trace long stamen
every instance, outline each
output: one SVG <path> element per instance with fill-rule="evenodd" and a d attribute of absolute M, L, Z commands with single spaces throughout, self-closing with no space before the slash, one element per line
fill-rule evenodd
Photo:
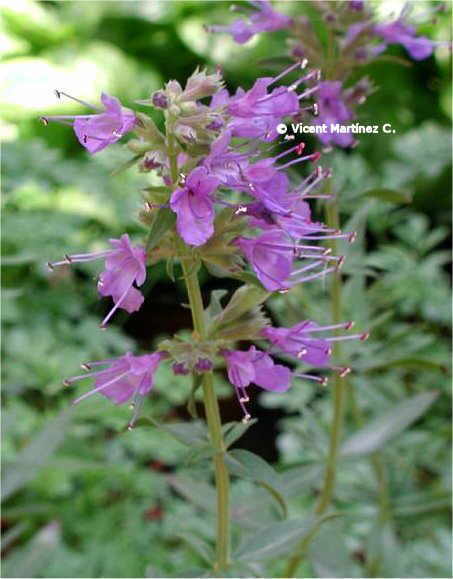
<path fill-rule="evenodd" d="M 84 394 L 73 401 L 72 404 L 75 405 L 77 404 L 88 397 L 100 391 L 117 382 L 124 377 L 129 373 L 129 370 L 124 372 L 115 378 L 109 381 L 108 382 L 97 387 Z"/>
<path fill-rule="evenodd" d="M 86 373 L 82 375 L 75 376 L 64 380 L 63 383 L 66 386 L 68 386 L 75 382 L 88 378 L 105 374 L 111 372 L 111 369 L 108 369 L 96 372 Z"/>
<path fill-rule="evenodd" d="M 102 109 L 91 104 L 76 97 L 74 97 L 65 92 L 55 89 L 55 93 L 58 99 L 60 99 L 62 95 L 91 109 L 97 111 L 101 111 Z"/>
<path fill-rule="evenodd" d="M 336 265 L 335 267 L 331 267 L 323 270 L 315 274 L 295 280 L 291 280 L 291 286 L 297 285 L 297 284 L 306 282 L 318 278 L 323 277 L 328 274 L 334 271 L 338 271 Z"/>
<path fill-rule="evenodd" d="M 295 270 L 289 275 L 293 276 L 313 269 L 317 267 L 323 263 L 323 262 L 319 260 L 320 261 L 316 261 L 297 270 Z"/>
<path fill-rule="evenodd" d="M 273 79 L 271 84 L 272 84 L 278 81 L 285 76 L 297 68 L 304 69 L 307 63 L 305 59 L 304 60 L 296 62 L 285 69 L 275 77 Z M 305 61 L 305 66 L 304 64 Z"/>
<path fill-rule="evenodd" d="M 83 363 L 81 367 L 84 369 L 88 369 L 89 370 L 93 367 L 109 364 L 114 362 L 118 360 L 114 358 L 110 359 L 106 359 L 97 361 Z"/>
<path fill-rule="evenodd" d="M 322 386 L 326 386 L 328 382 L 328 378 L 324 376 L 318 376 L 310 374 L 302 373 L 298 374 L 294 374 L 295 377 L 298 377 L 319 382 Z"/>
<path fill-rule="evenodd" d="M 347 322 L 326 326 L 312 327 L 302 328 L 297 331 L 301 332 L 299 331 L 310 333 L 314 332 L 327 331 L 339 329 L 345 329 L 349 330 L 353 327 L 354 323 L 353 321 L 349 321 Z"/>
<path fill-rule="evenodd" d="M 107 323 L 119 307 L 126 297 L 132 286 L 129 286 L 119 299 L 115 304 L 114 306 L 106 316 L 99 326 L 103 329 L 104 329 Z"/>
<path fill-rule="evenodd" d="M 306 161 L 316 162 L 321 157 L 321 153 L 317 152 L 316 152 L 309 155 L 302 157 L 300 157 L 291 161 L 287 162 L 287 163 L 278 167 L 278 170 L 282 170 L 287 168 L 295 164 Z"/>
<path fill-rule="evenodd" d="M 370 333 L 366 332 L 365 333 L 349 335 L 337 336 L 330 337 L 324 338 L 325 340 L 330 342 L 337 341 L 351 340 L 358 339 L 362 341 L 364 341 L 369 338 L 369 334 Z"/>
<path fill-rule="evenodd" d="M 298 96 L 298 99 L 301 100 L 308 97 L 319 89 L 319 87 L 318 85 L 316 86 L 306 90 Z"/>

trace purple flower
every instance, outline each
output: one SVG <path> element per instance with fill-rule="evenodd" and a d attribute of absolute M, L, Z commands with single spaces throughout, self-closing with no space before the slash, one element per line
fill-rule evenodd
<path fill-rule="evenodd" d="M 352 134 L 344 133 L 334 133 L 330 131 L 330 125 L 338 123 L 343 124 L 353 119 L 353 115 L 346 105 L 343 98 L 342 85 L 340 81 L 324 81 L 319 83 L 318 87 L 317 96 L 318 116 L 312 121 L 316 125 L 321 125 L 326 124 L 328 128 L 327 133 L 321 133 L 317 135 L 321 142 L 325 145 L 336 144 L 342 147 L 350 147 L 354 142 L 354 138 Z"/>
<path fill-rule="evenodd" d="M 349 330 L 353 327 L 353 322 L 348 322 L 326 326 L 320 326 L 311 320 L 305 320 L 289 328 L 275 328 L 271 327 L 262 329 L 262 336 L 272 343 L 274 347 L 280 351 L 294 356 L 311 366 L 320 368 L 329 367 L 340 372 L 340 375 L 346 375 L 350 370 L 349 368 L 333 366 L 331 364 L 331 343 L 337 341 L 351 340 L 358 339 L 364 342 L 368 337 L 368 333 L 325 336 L 321 335 L 327 332 L 334 331 L 342 329 Z M 319 382 L 326 383 L 326 379 L 314 376 L 310 374 L 294 374 L 297 376 L 315 380 Z"/>
<path fill-rule="evenodd" d="M 249 14 L 249 22 L 242 19 L 234 21 L 231 25 L 225 26 L 218 25 L 209 27 L 209 30 L 215 32 L 222 32 L 231 34 L 236 43 L 243 44 L 245 43 L 256 34 L 267 31 L 273 31 L 290 27 L 292 23 L 291 18 L 275 11 L 268 0 L 250 0 L 250 2 L 257 10 Z"/>
<path fill-rule="evenodd" d="M 244 412 L 244 420 L 247 421 L 251 418 L 243 404 L 249 400 L 245 389 L 252 383 L 266 390 L 276 392 L 284 392 L 290 387 L 291 371 L 283 365 L 275 364 L 270 355 L 251 346 L 248 351 L 231 351 L 225 350 L 221 352 L 224 357 L 226 362 L 229 381 L 234 385 L 238 396 L 239 402 Z"/>
<path fill-rule="evenodd" d="M 237 238 L 235 243 L 240 247 L 263 286 L 270 291 L 286 291 L 295 285 L 324 276 L 336 270 L 342 265 L 343 257 L 331 256 L 325 248 L 309 245 L 299 245 L 283 231 L 274 227 L 255 238 Z M 330 234 L 331 230 L 327 230 L 327 235 L 303 235 L 300 240 L 314 240 L 334 238 L 345 238 L 352 241 L 354 237 L 350 234 L 344 234 L 337 232 Z M 300 268 L 294 269 L 294 262 L 300 259 L 307 263 Z M 335 264 L 324 268 L 330 261 Z"/>
<path fill-rule="evenodd" d="M 218 188 L 220 181 L 217 177 L 210 175 L 205 167 L 197 167 L 187 176 L 183 188 L 173 192 L 170 201 L 170 206 L 177 216 L 177 230 L 179 234 L 188 245 L 199 246 L 205 243 L 212 235 L 214 231 L 214 220 L 215 214 L 212 193 Z"/>
<path fill-rule="evenodd" d="M 399 19 L 387 24 L 381 24 L 374 27 L 374 33 L 382 38 L 386 44 L 399 44 L 403 45 L 411 57 L 415 60 L 422 60 L 427 58 L 433 53 L 434 43 L 430 40 L 423 36 L 416 37 L 416 32 L 414 28 L 404 23 Z"/>
<path fill-rule="evenodd" d="M 141 246 L 132 246 L 128 234 L 123 234 L 120 239 L 109 239 L 112 249 L 98 252 L 83 254 L 66 255 L 64 260 L 56 262 L 49 262 L 48 266 L 52 269 L 56 266 L 78 262 L 86 262 L 101 258 L 105 258 L 105 270 L 100 275 L 98 286 L 99 293 L 103 296 L 111 296 L 115 304 L 102 322 L 101 327 L 104 327 L 117 309 L 121 308 L 131 313 L 138 310 L 144 301 L 142 294 L 133 285 L 141 286 L 144 282 L 146 277 L 146 249 Z"/>
<path fill-rule="evenodd" d="M 98 392 L 108 398 L 116 404 L 123 404 L 137 394 L 144 397 L 153 387 L 154 375 L 162 359 L 168 355 L 164 351 L 140 356 L 134 356 L 129 352 L 117 359 L 110 359 L 84 364 L 83 367 L 88 370 L 98 366 L 107 366 L 107 368 L 67 379 L 63 384 L 68 385 L 87 378 L 94 378 L 95 387 L 75 400 L 75 405 L 84 399 Z"/>
<path fill-rule="evenodd" d="M 133 111 L 127 108 L 123 107 L 118 99 L 105 93 L 101 93 L 101 100 L 104 106 L 104 111 L 89 115 L 79 115 L 73 116 L 67 115 L 51 116 L 41 117 L 44 122 L 54 121 L 72 124 L 75 133 L 80 143 L 92 154 L 96 153 L 119 140 L 125 134 L 133 129 L 137 120 Z M 64 95 L 93 109 L 99 112 L 99 109 L 62 92 L 57 90 L 57 96 Z"/>

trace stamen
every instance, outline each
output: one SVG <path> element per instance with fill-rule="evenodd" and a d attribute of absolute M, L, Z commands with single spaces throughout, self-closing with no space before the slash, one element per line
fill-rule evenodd
<path fill-rule="evenodd" d="M 302 70 L 306 65 L 306 63 L 304 67 L 304 60 L 297 62 L 294 64 L 283 70 L 280 74 L 273 78 L 271 85 L 272 84 L 276 82 L 297 68 L 299 68 L 299 66 Z"/>
<path fill-rule="evenodd" d="M 324 376 L 319 376 L 311 374 L 302 373 L 300 374 L 295 374 L 294 376 L 318 382 L 323 386 L 326 386 L 328 383 L 328 378 Z"/>
<path fill-rule="evenodd" d="M 125 377 L 129 372 L 129 370 L 125 372 L 124 372 L 115 378 L 111 380 L 106 383 L 95 388 L 84 394 L 73 401 L 72 404 L 75 405 L 77 404 L 88 397 L 100 391 L 117 382 L 121 379 Z"/>
<path fill-rule="evenodd" d="M 68 98 L 93 110 L 101 112 L 103 110 L 91 104 L 78 98 L 72 96 L 62 91 L 55 89 L 55 93 L 58 99 L 60 99 L 62 95 L 67 97 Z"/>
<path fill-rule="evenodd" d="M 333 366 L 332 369 L 338 372 L 340 378 L 344 378 L 345 377 L 351 372 L 351 368 L 349 367 L 343 367 Z"/>

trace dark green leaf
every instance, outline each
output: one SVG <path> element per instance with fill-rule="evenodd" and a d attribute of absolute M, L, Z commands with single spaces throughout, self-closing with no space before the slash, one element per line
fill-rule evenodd
<path fill-rule="evenodd" d="M 390 189 L 382 188 L 377 188 L 366 191 L 363 195 L 369 197 L 378 199 L 382 201 L 399 204 L 404 203 L 411 203 L 411 196 L 407 193 Z"/>
<path fill-rule="evenodd" d="M 377 450 L 383 446 L 390 440 L 402 432 L 425 412 L 438 396 L 438 391 L 428 391 L 404 400 L 377 418 L 371 421 L 368 425 L 361 429 L 346 440 L 341 449 L 341 455 L 344 457 L 367 454 Z"/>
<path fill-rule="evenodd" d="M 148 235 L 146 243 L 146 249 L 149 251 L 157 246 L 162 238 L 174 225 L 176 221 L 176 214 L 168 208 L 160 208 L 156 214 Z"/>

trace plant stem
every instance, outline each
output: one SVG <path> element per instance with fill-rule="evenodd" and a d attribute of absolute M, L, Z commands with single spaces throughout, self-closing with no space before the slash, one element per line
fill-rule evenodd
<path fill-rule="evenodd" d="M 346 391 L 346 380 L 335 373 L 333 392 L 333 412 L 328 453 L 322 488 L 315 509 L 316 515 L 322 515 L 331 503 L 335 483 L 337 462 L 343 427 Z M 340 272 L 334 272 L 330 288 L 330 296 L 332 319 L 333 324 L 342 323 L 342 281 Z M 313 536 L 307 536 L 300 544 L 297 550 L 289 560 L 284 577 L 294 577 L 306 550 Z M 327 227 L 339 230 L 339 209 L 338 200 L 334 199 L 326 205 Z M 338 359 L 340 355 L 340 341 L 333 342 L 333 359 Z M 336 254 L 337 246 L 336 239 L 332 239 L 330 244 L 333 254 Z M 326 193 L 331 194 L 331 183 L 329 179 L 326 188 Z"/>
<path fill-rule="evenodd" d="M 336 373 L 334 377 L 333 400 L 333 415 L 330 436 L 329 448 L 325 472 L 323 485 L 315 511 L 319 515 L 323 514 L 329 505 L 332 499 L 335 482 L 338 453 L 342 435 L 344 419 L 344 415 L 346 392 L 346 381 Z M 332 324 L 337 324 L 342 322 L 342 281 L 340 272 L 334 272 L 330 289 L 332 320 Z M 327 204 L 326 212 L 327 216 L 327 224 L 329 228 L 339 229 L 339 209 L 337 200 L 335 198 L 331 203 Z M 340 353 L 340 342 L 334 342 L 333 353 L 333 359 L 339 359 Z M 334 254 L 336 254 L 337 246 L 335 238 L 331 243 L 331 247 Z"/>
<path fill-rule="evenodd" d="M 217 534 L 215 571 L 221 571 L 227 568 L 229 561 L 230 538 L 229 525 L 230 516 L 229 507 L 229 475 L 224 460 L 226 450 L 222 434 L 219 407 L 213 384 L 213 372 L 206 372 L 203 377 L 203 389 L 205 412 L 212 445 L 214 452 L 214 463 L 217 498 Z M 205 338 L 204 314 L 200 288 L 196 271 L 194 267 L 190 268 L 188 264 L 183 261 L 182 266 L 191 308 L 194 329 L 201 339 Z"/>
<path fill-rule="evenodd" d="M 214 571 L 218 572 L 226 569 L 229 563 L 230 549 L 229 473 L 224 460 L 226 449 L 222 434 L 220 413 L 218 403 L 213 384 L 213 371 L 204 373 L 202 386 L 206 419 L 214 453 L 213 458 L 217 499 L 217 521 L 216 560 L 214 564 Z M 191 310 L 194 330 L 201 340 L 206 339 L 206 332 L 202 299 L 195 261 L 188 256 L 186 246 L 179 238 L 177 242 L 180 249 L 181 257 L 180 261 L 183 272 Z M 177 156 L 176 143 L 172 131 L 172 122 L 168 116 L 166 120 L 167 152 L 169 159 L 171 179 L 174 186 L 176 186 L 178 178 Z"/>

